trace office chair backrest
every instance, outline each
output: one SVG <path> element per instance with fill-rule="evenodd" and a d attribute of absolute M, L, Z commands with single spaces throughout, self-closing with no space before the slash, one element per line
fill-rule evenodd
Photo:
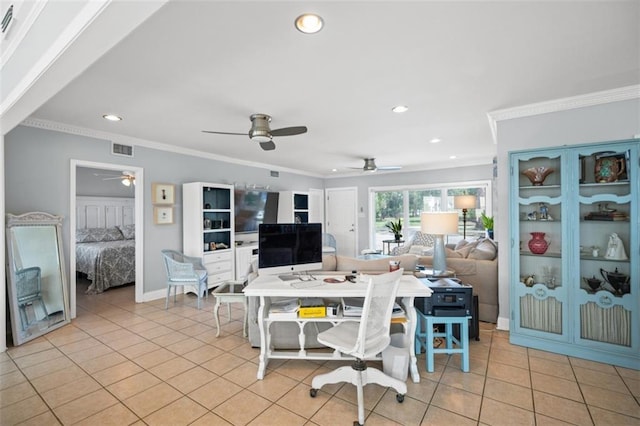
<path fill-rule="evenodd" d="M 354 349 L 351 354 L 361 359 L 375 355 L 388 346 L 390 342 L 390 326 L 392 311 L 400 281 L 404 270 L 402 268 L 393 272 L 384 274 L 367 276 L 369 282 L 364 303 L 358 336 Z"/>

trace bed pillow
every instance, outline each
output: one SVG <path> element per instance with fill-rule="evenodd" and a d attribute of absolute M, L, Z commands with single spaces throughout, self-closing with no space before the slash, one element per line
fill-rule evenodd
<path fill-rule="evenodd" d="M 118 228 L 121 232 L 125 240 L 134 239 L 135 239 L 135 225 L 125 225 L 121 226 L 118 226 Z"/>
<path fill-rule="evenodd" d="M 76 242 L 80 243 L 95 242 L 101 242 L 123 240 L 124 237 L 121 231 L 116 227 L 112 227 L 108 228 L 92 228 L 80 229 L 76 230 Z"/>

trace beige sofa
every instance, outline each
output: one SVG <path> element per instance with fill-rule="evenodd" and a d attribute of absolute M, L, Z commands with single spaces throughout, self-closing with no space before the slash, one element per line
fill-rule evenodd
<path fill-rule="evenodd" d="M 465 248 L 447 249 L 447 267 L 455 271 L 457 276 L 462 282 L 473 286 L 474 295 L 478 295 L 479 305 L 479 321 L 496 323 L 498 313 L 498 280 L 496 246 L 492 255 L 488 243 L 475 242 Z M 400 266 L 404 268 L 406 274 L 414 274 L 417 265 L 432 266 L 432 256 L 409 254 L 366 260 L 330 254 L 324 254 L 323 259 L 323 270 L 316 273 L 343 275 L 360 272 L 377 273 L 387 272 L 391 260 L 400 261 Z M 298 348 L 298 338 L 299 330 L 296 324 L 283 322 L 272 326 L 271 333 L 273 346 L 280 349 Z M 258 299 L 252 296 L 249 300 L 249 338 L 252 346 L 257 347 L 261 344 L 257 320 Z M 306 347 L 317 347 L 316 333 L 306 333 Z M 318 332 L 328 328 L 326 324 L 316 323 Z M 492 259 L 487 259 L 493 255 Z"/>

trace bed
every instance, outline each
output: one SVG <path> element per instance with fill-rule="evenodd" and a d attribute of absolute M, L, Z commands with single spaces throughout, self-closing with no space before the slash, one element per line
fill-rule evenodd
<path fill-rule="evenodd" d="M 135 282 L 135 225 L 127 225 L 104 228 L 89 228 L 76 230 L 76 271 L 85 274 L 91 283 L 86 293 L 91 294 L 101 293 L 109 288 Z"/>

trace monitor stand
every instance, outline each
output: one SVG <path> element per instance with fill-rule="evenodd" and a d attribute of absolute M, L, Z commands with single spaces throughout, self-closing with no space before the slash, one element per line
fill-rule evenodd
<path fill-rule="evenodd" d="M 285 274 L 278 275 L 278 277 L 283 281 L 288 281 L 297 280 L 300 278 L 299 274 L 289 273 Z"/>

